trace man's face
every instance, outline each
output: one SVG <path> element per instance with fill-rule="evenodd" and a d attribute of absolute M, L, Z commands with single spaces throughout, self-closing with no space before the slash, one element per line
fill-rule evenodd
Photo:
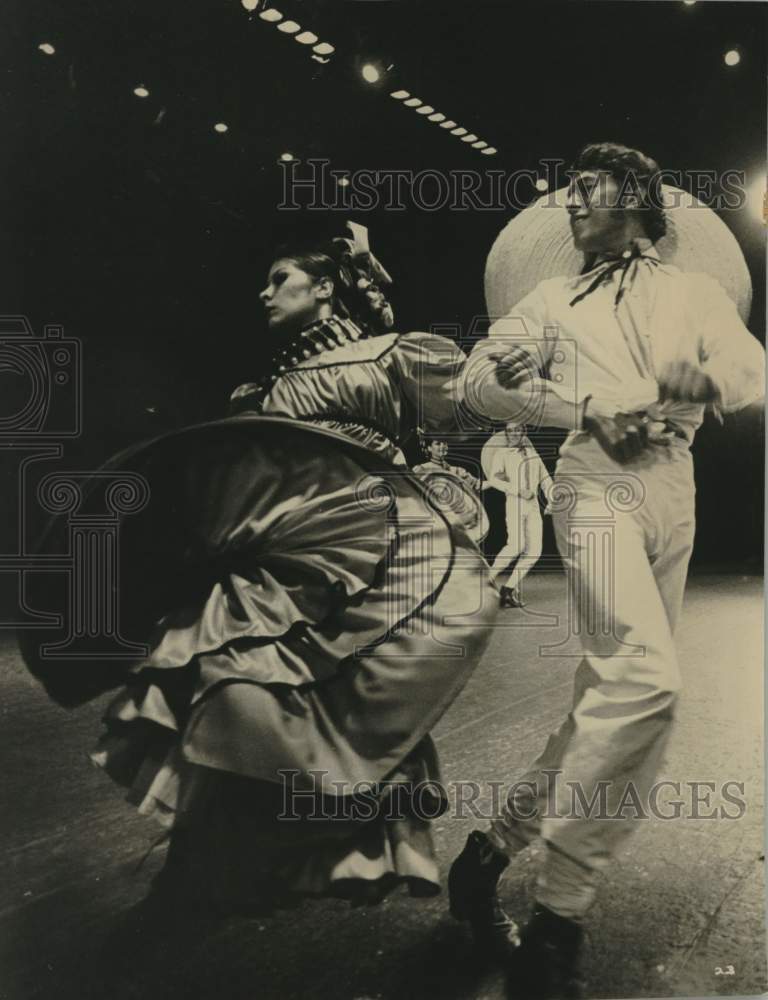
<path fill-rule="evenodd" d="M 522 429 L 515 427 L 509 428 L 505 428 L 506 442 L 509 447 L 517 447 L 521 442 L 523 435 Z"/>
<path fill-rule="evenodd" d="M 607 172 L 585 170 L 573 177 L 569 186 L 566 205 L 570 220 L 571 232 L 576 249 L 585 253 L 597 253 L 612 252 L 623 249 L 625 241 L 626 214 L 624 209 L 618 207 L 620 188 L 617 182 Z"/>

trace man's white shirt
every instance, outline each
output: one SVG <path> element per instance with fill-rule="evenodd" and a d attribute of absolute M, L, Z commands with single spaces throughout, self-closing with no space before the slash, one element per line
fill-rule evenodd
<path fill-rule="evenodd" d="M 717 281 L 705 274 L 687 273 L 658 261 L 658 254 L 652 249 L 643 253 L 655 260 L 640 259 L 630 264 L 618 305 L 616 299 L 623 272 L 618 270 L 572 306 L 572 300 L 587 289 L 598 271 L 574 278 L 559 277 L 543 281 L 502 318 L 492 324 L 488 338 L 475 346 L 464 371 L 464 396 L 472 411 L 495 420 L 511 419 L 532 424 L 579 428 L 580 405 L 588 396 L 590 412 L 610 416 L 617 412 L 647 411 L 652 420 L 669 420 L 683 431 L 690 442 L 703 418 L 703 405 L 674 402 L 658 403 L 658 377 L 668 363 L 683 358 L 700 365 L 716 384 L 720 397 L 718 408 L 729 413 L 764 397 L 764 349 L 743 324 L 731 299 Z M 498 385 L 494 356 L 514 346 L 521 346 L 530 353 L 532 366 L 549 374 L 545 380 L 535 379 L 513 392 Z"/>
<path fill-rule="evenodd" d="M 538 489 L 547 490 L 550 480 L 547 470 L 534 448 L 526 441 L 522 447 L 508 447 L 499 448 L 493 457 L 489 470 L 489 480 L 496 486 L 493 480 L 498 479 L 510 485 L 504 492 L 520 498 L 537 500 Z"/>

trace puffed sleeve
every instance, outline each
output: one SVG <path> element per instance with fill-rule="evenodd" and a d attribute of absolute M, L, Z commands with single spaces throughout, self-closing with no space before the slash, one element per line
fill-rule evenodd
<path fill-rule="evenodd" d="M 541 426 L 580 429 L 583 413 L 583 400 L 564 398 L 549 380 L 536 377 L 535 373 L 544 369 L 551 359 L 556 343 L 548 305 L 549 281 L 544 281 L 512 308 L 508 314 L 492 324 L 487 338 L 479 342 L 473 349 L 464 370 L 460 389 L 464 403 L 469 412 L 479 418 L 493 421 L 504 420 Z M 500 359 L 511 351 L 522 352 L 529 358 L 531 377 L 510 389 L 501 386 L 496 376 Z"/>
<path fill-rule="evenodd" d="M 432 334 L 413 332 L 401 336 L 393 353 L 402 394 L 415 409 L 417 424 L 430 432 L 447 432 L 459 426 L 460 401 L 459 384 L 466 357 L 462 350 L 449 339 Z"/>
<path fill-rule="evenodd" d="M 690 299 L 698 304 L 700 339 L 699 347 L 700 359 L 703 368 L 716 384 L 720 397 L 718 408 L 727 413 L 737 411 L 765 397 L 765 350 L 740 319 L 735 305 L 719 283 L 706 275 L 691 275 L 690 280 L 695 284 L 695 293 Z"/>

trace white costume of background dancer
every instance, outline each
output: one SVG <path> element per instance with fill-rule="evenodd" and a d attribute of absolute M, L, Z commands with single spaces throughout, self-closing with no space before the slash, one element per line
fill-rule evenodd
<path fill-rule="evenodd" d="M 495 582 L 499 584 L 511 564 L 517 560 L 505 584 L 509 589 L 517 591 L 526 575 L 535 565 L 542 553 L 542 519 L 538 497 L 541 490 L 547 500 L 553 482 L 537 452 L 522 430 L 511 425 L 507 430 L 505 445 L 491 450 L 486 474 L 489 484 L 507 495 L 505 508 L 507 540 L 492 564 L 492 574 Z"/>
<path fill-rule="evenodd" d="M 465 370 L 464 395 L 470 408 L 488 418 L 571 428 L 556 469 L 555 488 L 570 499 L 553 517 L 559 550 L 565 563 L 583 654 L 576 676 L 574 710 L 523 779 L 536 784 L 540 814 L 548 806 L 560 816 L 569 813 L 572 793 L 564 782 L 578 782 L 589 802 L 601 782 L 608 782 L 607 809 L 611 816 L 631 780 L 642 798 L 654 780 L 668 733 L 680 678 L 672 635 L 680 612 L 695 526 L 693 465 L 689 447 L 705 411 L 701 403 L 676 401 L 704 376 L 722 412 L 736 411 L 764 396 L 764 351 L 742 322 L 732 302 L 715 279 L 662 264 L 653 248 L 640 250 L 639 241 L 618 270 L 615 261 L 598 260 L 595 269 L 575 279 L 557 278 L 543 281 L 490 330 L 489 338 L 476 346 Z M 634 824 L 627 820 L 525 818 L 536 803 L 519 796 L 492 826 L 490 836 L 496 847 L 513 854 L 539 833 L 548 843 L 535 898 L 560 916 L 580 919 L 594 897 L 596 878 Z M 643 411 L 645 426 L 665 433 L 627 465 L 614 460 L 583 427 L 584 411 L 594 416 Z M 544 369 L 557 349 L 558 383 L 532 378 L 502 386 L 501 369 L 518 370 L 522 356 L 531 368 Z M 547 803 L 541 799 L 549 787 L 542 770 L 561 769 L 562 779 Z M 607 538 L 613 550 L 609 562 L 603 560 Z"/>

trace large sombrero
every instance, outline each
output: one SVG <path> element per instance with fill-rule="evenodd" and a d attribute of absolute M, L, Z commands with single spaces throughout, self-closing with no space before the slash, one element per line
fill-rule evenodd
<path fill-rule="evenodd" d="M 503 316 L 541 281 L 550 277 L 579 275 L 584 265 L 583 255 L 574 248 L 565 205 L 566 192 L 564 188 L 539 198 L 510 221 L 498 236 L 488 256 L 485 275 L 485 290 L 488 315 L 494 317 Z M 752 294 L 750 275 L 740 247 L 729 229 L 714 211 L 687 192 L 663 184 L 662 188 L 667 218 L 667 234 L 655 245 L 663 261 L 688 272 L 703 272 L 718 280 L 735 303 L 745 323 L 749 316 Z"/>

